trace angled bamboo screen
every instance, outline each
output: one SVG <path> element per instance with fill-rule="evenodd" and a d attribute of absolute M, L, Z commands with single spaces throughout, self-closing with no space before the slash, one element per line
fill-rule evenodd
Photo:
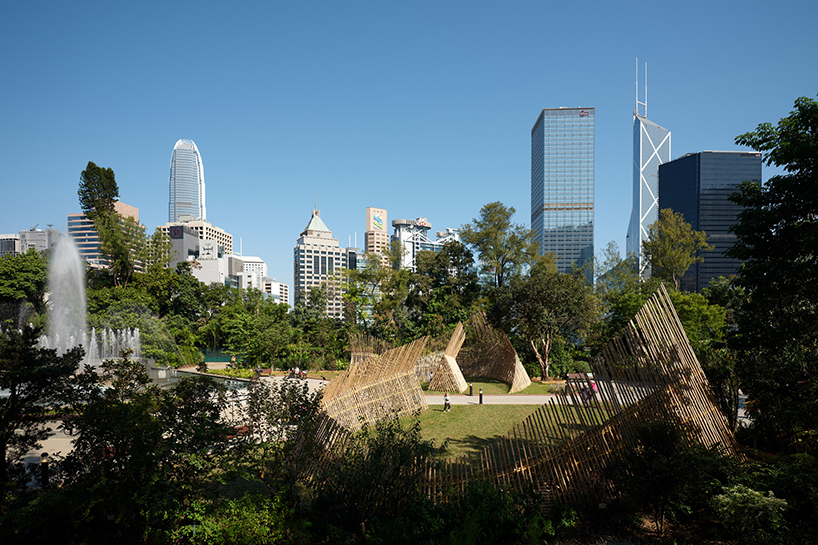
<path fill-rule="evenodd" d="M 463 392 L 468 386 L 462 373 L 455 359 L 459 352 L 465 339 L 465 332 L 462 323 L 458 323 L 449 340 L 443 353 L 438 359 L 438 364 L 433 377 L 429 385 L 429 391 L 446 392 Z"/>
<path fill-rule="evenodd" d="M 469 328 L 468 338 L 472 341 L 468 347 L 461 350 L 457 357 L 457 361 L 464 376 L 489 378 L 503 382 L 510 385 L 510 393 L 521 391 L 530 385 L 531 381 L 516 352 L 503 331 L 494 328 L 486 322 L 485 314 L 476 314 L 472 318 Z"/>
<path fill-rule="evenodd" d="M 394 414 L 402 416 L 427 408 L 426 400 L 415 375 L 415 364 L 428 339 L 423 338 L 404 346 L 386 351 L 382 354 L 374 354 L 362 362 L 355 363 L 346 371 L 324 388 L 321 403 L 324 410 L 336 423 L 350 430 L 357 430 L 363 422 L 371 423 Z"/>

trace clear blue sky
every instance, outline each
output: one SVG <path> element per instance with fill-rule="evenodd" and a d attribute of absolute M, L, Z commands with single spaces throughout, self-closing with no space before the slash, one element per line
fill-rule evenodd
<path fill-rule="evenodd" d="M 78 176 L 89 160 L 115 171 L 122 201 L 137 207 L 149 232 L 167 221 L 169 162 L 177 139 L 194 139 L 204 159 L 208 220 L 233 234 L 236 248 L 267 261 L 270 275 L 292 286 L 292 247 L 309 219 L 316 192 L 321 216 L 343 247 L 356 238 L 362 246 L 366 206 L 387 208 L 389 219 L 427 217 L 435 230 L 467 224 L 487 202 L 500 201 L 517 209 L 516 222 L 530 224 L 530 129 L 543 107 L 596 107 L 596 188 L 595 245 L 597 252 L 613 239 L 623 248 L 632 202 L 631 126 L 635 99 L 635 58 L 649 62 L 648 118 L 672 131 L 672 156 L 705 150 L 735 150 L 734 136 L 787 115 L 797 97 L 818 94 L 818 3 L 801 1 L 757 2 L 457 2 L 435 1 L 396 2 L 347 0 L 316 2 L 6 2 L 0 10 L 0 109 L 0 233 L 14 233 L 39 223 L 65 230 L 66 214 L 78 212 Z"/>

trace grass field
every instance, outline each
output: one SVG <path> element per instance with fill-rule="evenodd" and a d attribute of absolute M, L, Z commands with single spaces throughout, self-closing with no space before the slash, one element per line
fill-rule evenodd
<path fill-rule="evenodd" d="M 453 457 L 477 453 L 490 443 L 502 437 L 515 425 L 521 422 L 540 407 L 538 405 L 453 405 L 449 413 L 443 413 L 443 406 L 433 406 L 419 415 L 424 440 L 434 440 L 436 446 L 441 445 L 445 440 L 450 439 L 445 457 Z"/>

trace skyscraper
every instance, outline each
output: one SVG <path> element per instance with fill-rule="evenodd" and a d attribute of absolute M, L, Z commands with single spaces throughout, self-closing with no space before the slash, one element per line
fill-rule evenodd
<path fill-rule="evenodd" d="M 302 299 L 306 299 L 310 290 L 325 284 L 328 288 L 326 315 L 339 319 L 343 318 L 343 302 L 340 270 L 347 268 L 348 253 L 341 248 L 337 238 L 333 238 L 332 233 L 320 217 L 320 211 L 314 208 L 309 222 L 301 233 L 294 249 L 294 300 L 296 304 Z"/>
<path fill-rule="evenodd" d="M 388 231 L 387 216 L 387 210 L 378 208 L 366 207 L 366 228 L 364 240 L 364 246 L 365 252 L 372 253 L 378 255 L 383 266 L 386 267 L 391 267 L 389 260 L 390 238 Z"/>
<path fill-rule="evenodd" d="M 647 119 L 647 63 L 645 63 L 644 82 L 644 102 L 639 100 L 639 75 L 637 58 L 636 67 L 636 101 L 633 116 L 633 202 L 626 240 L 626 252 L 628 256 L 634 256 L 637 262 L 637 269 L 644 278 L 650 277 L 650 270 L 642 254 L 642 242 L 648 238 L 649 228 L 658 218 L 659 207 L 658 203 L 659 195 L 658 166 L 671 160 L 671 132 Z"/>
<path fill-rule="evenodd" d="M 181 139 L 176 142 L 172 153 L 169 183 L 169 222 L 179 222 L 184 215 L 187 220 L 206 220 L 205 193 L 205 186 L 202 160 L 198 149 L 193 141 Z"/>
<path fill-rule="evenodd" d="M 699 291 L 708 286 L 711 280 L 720 276 L 728 277 L 735 274 L 741 262 L 723 255 L 735 242 L 735 235 L 729 231 L 742 207 L 729 201 L 729 197 L 744 180 L 761 183 L 762 159 L 760 152 L 732 152 L 704 151 L 693 154 L 688 154 L 658 167 L 659 209 L 669 208 L 682 215 L 695 231 L 704 231 L 708 236 L 708 243 L 714 246 L 713 250 L 700 252 L 703 262 L 693 264 L 680 281 L 680 288 L 686 291 Z"/>
<path fill-rule="evenodd" d="M 642 242 L 648 238 L 649 228 L 658 218 L 658 206 L 659 193 L 658 170 L 660 165 L 669 161 L 671 152 L 671 132 L 640 115 L 635 110 L 633 120 L 633 205 L 628 230 L 626 248 L 627 254 L 636 256 L 640 273 L 644 276 L 649 276 L 647 265 L 642 255 Z"/>
<path fill-rule="evenodd" d="M 559 272 L 570 273 L 573 265 L 580 267 L 588 265 L 584 272 L 589 282 L 593 282 L 593 272 L 592 268 L 594 235 L 594 166 L 595 108 L 543 109 L 531 131 L 532 148 L 531 155 L 531 226 L 541 254 L 554 254 Z"/>

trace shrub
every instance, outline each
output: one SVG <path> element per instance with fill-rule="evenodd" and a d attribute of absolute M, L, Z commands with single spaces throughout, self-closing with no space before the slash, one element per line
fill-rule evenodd
<path fill-rule="evenodd" d="M 725 488 L 725 493 L 715 496 L 712 501 L 713 507 L 726 528 L 743 543 L 754 544 L 773 544 L 782 542 L 782 534 L 786 528 L 783 513 L 787 506 L 786 500 L 776 498 L 771 491 L 766 495 L 740 484 Z"/>

